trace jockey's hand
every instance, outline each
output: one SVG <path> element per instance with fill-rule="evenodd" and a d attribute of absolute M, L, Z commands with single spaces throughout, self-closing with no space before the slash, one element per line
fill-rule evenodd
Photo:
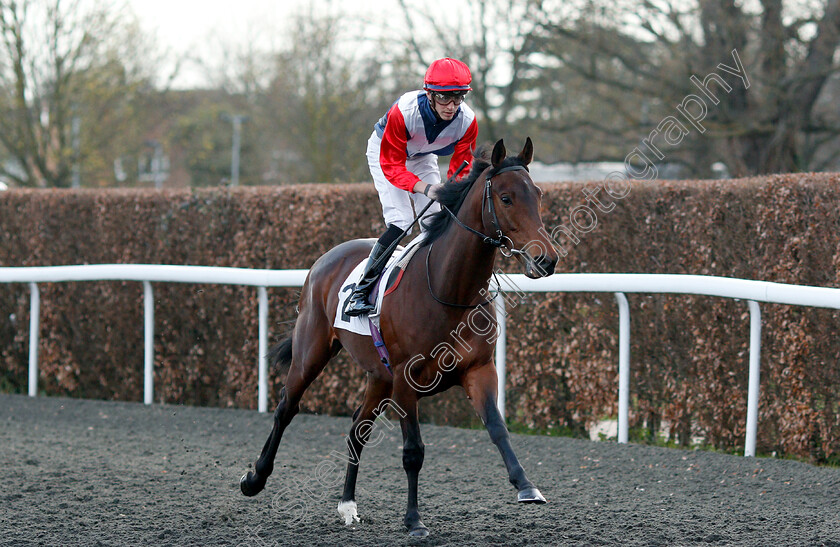
<path fill-rule="evenodd" d="M 426 196 L 435 201 L 438 201 L 439 196 L 439 192 L 441 188 L 441 184 L 430 184 L 424 192 Z"/>

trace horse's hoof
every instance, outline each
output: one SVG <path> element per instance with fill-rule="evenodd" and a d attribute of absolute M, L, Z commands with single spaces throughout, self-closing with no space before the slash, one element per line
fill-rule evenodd
<path fill-rule="evenodd" d="M 530 488 L 525 488 L 519 491 L 517 497 L 517 501 L 521 503 L 530 503 L 543 504 L 547 501 L 536 487 L 528 487 Z"/>
<path fill-rule="evenodd" d="M 243 495 L 250 497 L 254 496 L 260 492 L 264 488 L 264 484 L 262 485 L 256 486 L 252 484 L 253 478 L 252 472 L 248 472 L 242 476 L 240 480 L 240 488 Z"/>
<path fill-rule="evenodd" d="M 356 502 L 351 500 L 352 501 L 343 501 L 338 504 L 338 512 L 345 522 L 345 525 L 348 526 L 360 521 L 357 511 L 357 506 Z"/>
<path fill-rule="evenodd" d="M 429 530 L 421 523 L 419 523 L 408 532 L 411 537 L 422 538 L 429 536 Z"/>

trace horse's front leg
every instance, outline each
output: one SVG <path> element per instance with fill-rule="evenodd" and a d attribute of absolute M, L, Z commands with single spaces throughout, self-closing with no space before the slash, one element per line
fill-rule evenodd
<path fill-rule="evenodd" d="M 497 391 L 497 374 L 493 364 L 488 364 L 470 370 L 464 376 L 462 384 L 476 411 L 483 422 L 493 443 L 498 447 L 508 472 L 510 482 L 518 490 L 517 501 L 524 503 L 546 503 L 545 499 L 540 492 L 528 479 L 511 446 L 509 433 L 496 405 Z"/>
<path fill-rule="evenodd" d="M 400 382 L 399 387 L 395 386 L 394 401 L 401 416 L 401 427 L 404 441 L 403 450 L 403 464 L 408 480 L 408 500 L 404 523 L 412 537 L 427 537 L 429 532 L 420 519 L 418 503 L 418 487 L 419 473 L 422 467 L 424 459 L 424 446 L 420 433 L 418 418 L 418 399 L 415 391 L 404 382 Z"/>

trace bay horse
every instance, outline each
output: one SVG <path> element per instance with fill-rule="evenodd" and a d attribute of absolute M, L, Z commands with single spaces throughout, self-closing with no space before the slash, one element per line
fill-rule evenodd
<path fill-rule="evenodd" d="M 404 522 L 411 536 L 424 537 L 430 533 L 421 521 L 418 506 L 418 478 L 425 456 L 418 421 L 418 399 L 461 385 L 500 452 L 520 503 L 546 503 L 540 491 L 529 481 L 512 448 L 508 431 L 497 407 L 497 375 L 492 356 L 496 324 L 492 301 L 486 299 L 498 249 L 507 256 L 515 255 L 528 277 L 537 278 L 552 274 L 559 256 L 548 238 L 539 214 L 542 191 L 531 180 L 527 168 L 533 157 L 533 144 L 528 137 L 520 154 L 508 158 L 502 139 L 495 144 L 489 159 L 477 153 L 469 174 L 460 181 L 449 181 L 441 187 L 438 199 L 442 209 L 428 220 L 425 240 L 405 269 L 397 288 L 383 300 L 380 318 L 381 334 L 390 355 L 390 369 L 382 361 L 369 337 L 333 327 L 341 286 L 352 270 L 369 255 L 374 239 L 345 241 L 320 257 L 312 266 L 302 288 L 297 319 L 291 335 L 272 349 L 272 361 L 291 366 L 274 415 L 273 428 L 252 471 L 247 472 L 240 480 L 241 493 L 250 497 L 262 491 L 273 469 L 275 456 L 284 430 L 299 410 L 300 397 L 342 347 L 368 373 L 364 401 L 353 415 L 353 423 L 347 441 L 350 454 L 339 511 L 347 524 L 358 521 L 355 492 L 360 455 L 371 431 L 372 420 L 389 404 L 399 413 L 403 439 L 403 466 L 408 478 L 408 499 Z M 477 327 L 479 311 L 484 323 Z"/>

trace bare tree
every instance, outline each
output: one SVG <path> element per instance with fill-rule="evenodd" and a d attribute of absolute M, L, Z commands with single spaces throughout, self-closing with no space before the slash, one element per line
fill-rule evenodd
<path fill-rule="evenodd" d="M 542 52 L 550 52 L 549 80 L 562 77 L 578 81 L 604 109 L 599 118 L 610 122 L 604 126 L 586 109 L 556 127 L 563 133 L 586 126 L 594 136 L 643 139 L 680 105 L 701 119 L 693 132 L 689 120 L 682 120 L 690 133 L 678 149 L 670 150 L 666 160 L 685 163 L 693 173 L 706 176 L 713 162 L 723 160 L 734 175 L 811 170 L 829 165 L 840 157 L 837 109 L 824 101 L 833 77 L 839 73 L 838 50 L 840 43 L 840 1 L 824 0 L 801 6 L 779 0 L 762 0 L 751 10 L 746 3 L 698 0 L 694 4 L 672 0 L 637 0 L 619 3 L 589 0 L 571 17 L 557 17 L 555 2 L 540 2 L 538 38 Z M 704 105 L 692 100 L 690 96 L 701 98 Z"/>
<path fill-rule="evenodd" d="M 542 159 L 573 161 L 623 160 L 680 106 L 704 118 L 695 127 L 685 118 L 686 134 L 675 149 L 647 151 L 652 161 L 682 164 L 693 175 L 710 176 L 712 163 L 723 161 L 734 175 L 829 168 L 840 160 L 840 118 L 837 107 L 840 31 L 840 2 L 836 0 L 759 0 L 755 3 L 709 0 L 466 0 L 444 13 L 399 0 L 410 29 L 403 48 L 421 65 L 442 54 L 462 57 L 473 68 L 476 84 L 470 103 L 479 111 L 482 134 L 489 138 L 527 133 L 539 139 Z M 714 71 L 722 78 L 723 85 L 705 78 Z M 706 96 L 695 81 L 708 84 Z M 731 68 L 730 73 L 720 70 L 720 64 Z M 692 95 L 706 101 L 692 103 Z"/>
<path fill-rule="evenodd" d="M 310 15 L 297 18 L 290 36 L 291 47 L 276 53 L 274 75 L 263 101 L 265 119 L 271 124 L 281 179 L 327 182 L 370 180 L 365 155 L 366 142 L 377 120 L 383 115 L 395 97 L 388 96 L 385 72 L 386 64 L 364 50 L 360 41 L 348 38 L 344 19 L 338 15 Z"/>
<path fill-rule="evenodd" d="M 0 116 L 3 120 L 3 129 L 0 133 L 0 172 L 22 186 L 69 186 L 79 179 L 79 171 L 85 164 L 100 178 L 110 173 L 112 159 L 107 157 L 127 128 L 125 120 L 132 115 L 131 99 L 151 84 L 137 51 L 127 50 L 138 43 L 138 28 L 121 24 L 116 12 L 95 3 L 57 0 L 0 0 Z"/>
<path fill-rule="evenodd" d="M 444 12 L 434 11 L 424 4 L 415 4 L 399 0 L 409 31 L 404 37 L 404 46 L 417 64 L 419 73 L 435 58 L 445 56 L 458 58 L 470 65 L 474 82 L 469 102 L 479 115 L 480 131 L 484 140 L 494 140 L 501 137 L 513 137 L 512 133 L 526 133 L 526 129 L 518 127 L 522 117 L 521 105 L 527 96 L 529 79 L 534 77 L 527 58 L 536 52 L 532 37 L 536 22 L 529 16 L 530 4 L 529 0 L 467 0 Z"/>
<path fill-rule="evenodd" d="M 287 29 L 271 29 L 282 41 L 254 28 L 247 43 L 223 43 L 215 55 L 200 62 L 212 86 L 226 94 L 225 103 L 238 105 L 235 113 L 249 116 L 243 131 L 243 144 L 253 143 L 243 150 L 242 159 L 244 183 L 287 182 L 293 181 L 348 182 L 370 180 L 365 155 L 366 142 L 376 122 L 385 112 L 395 98 L 392 92 L 403 81 L 409 69 L 399 56 L 382 55 L 383 45 L 373 28 L 375 21 L 345 16 L 340 2 L 327 2 L 325 6 L 311 4 L 287 19 Z M 219 166 L 214 164 L 213 155 L 204 153 L 208 149 L 218 149 L 228 158 L 230 124 L 210 124 L 220 106 L 207 102 L 180 120 L 178 142 L 185 146 L 187 137 L 195 142 L 187 150 L 187 164 L 194 178 L 218 178 Z M 201 150 L 196 139 L 210 144 Z"/>

